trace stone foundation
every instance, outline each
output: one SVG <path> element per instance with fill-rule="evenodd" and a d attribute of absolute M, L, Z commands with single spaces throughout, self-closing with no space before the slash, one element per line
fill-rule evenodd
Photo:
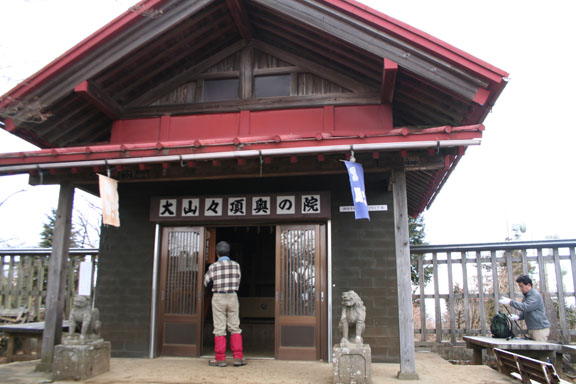
<path fill-rule="evenodd" d="M 53 366 L 52 368 L 54 380 L 84 380 L 109 371 L 110 370 L 111 344 L 107 341 L 96 341 L 85 344 L 67 345 L 68 344 L 57 345 L 55 348 Z"/>
<path fill-rule="evenodd" d="M 341 344 L 336 344 L 333 348 L 333 384 L 371 384 L 371 350 L 370 345 L 366 344 L 359 345 L 353 344 L 346 346 L 341 346 Z"/>

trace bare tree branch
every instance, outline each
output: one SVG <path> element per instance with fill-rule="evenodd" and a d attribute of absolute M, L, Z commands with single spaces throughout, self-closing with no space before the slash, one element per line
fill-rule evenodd
<path fill-rule="evenodd" d="M 24 192 L 28 190 L 27 188 L 22 188 L 24 189 L 21 189 L 12 193 L 5 198 L 1 201 L 0 202 L 0 207 L 10 199 L 10 198 L 19 193 Z"/>

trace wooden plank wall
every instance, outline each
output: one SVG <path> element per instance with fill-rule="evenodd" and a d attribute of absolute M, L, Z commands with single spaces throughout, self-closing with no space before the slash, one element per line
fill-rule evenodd
<path fill-rule="evenodd" d="M 50 250 L 29 253 L 25 252 L 18 254 L 11 250 L 8 255 L 0 250 L 0 308 L 13 309 L 25 308 L 29 313 L 27 321 L 39 321 L 43 320 L 46 295 L 48 269 Z M 84 261 L 90 261 L 92 265 L 92 297 L 94 293 L 94 284 L 97 267 L 97 252 L 93 250 L 71 253 L 68 261 L 66 275 L 66 285 L 67 299 L 65 305 L 65 316 L 68 317 L 73 296 L 77 292 L 80 264 Z"/>
<path fill-rule="evenodd" d="M 437 343 L 462 344 L 462 335 L 481 335 L 490 336 L 490 321 L 496 310 L 507 311 L 497 302 L 502 295 L 522 302 L 522 295 L 514 281 L 520 274 L 528 274 L 534 282 L 534 288 L 541 292 L 547 303 L 547 311 L 553 327 L 551 335 L 555 335 L 556 341 L 568 342 L 576 338 L 576 240 L 552 241 L 443 246 L 419 246 L 411 248 L 413 265 L 421 277 L 429 270 L 430 276 L 427 284 L 412 286 L 416 345 L 424 346 Z M 526 330 L 524 322 L 518 323 Z M 518 312 L 508 307 L 514 313 Z"/>

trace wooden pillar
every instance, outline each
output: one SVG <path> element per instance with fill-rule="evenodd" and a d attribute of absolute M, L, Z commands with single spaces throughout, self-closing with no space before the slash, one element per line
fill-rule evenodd
<path fill-rule="evenodd" d="M 74 189 L 72 185 L 65 183 L 60 185 L 60 189 L 58 205 L 53 236 L 52 251 L 50 259 L 47 284 L 47 290 L 45 320 L 45 325 L 42 338 L 42 344 L 41 361 L 36 368 L 38 371 L 51 371 L 54 354 L 54 347 L 61 343 L 63 315 L 65 300 L 65 284 L 66 268 L 69 250 Z"/>
<path fill-rule="evenodd" d="M 410 256 L 409 227 L 406 184 L 406 174 L 404 169 L 397 169 L 392 172 L 392 178 L 394 205 L 395 241 L 397 281 L 399 321 L 400 357 L 400 370 L 397 377 L 404 380 L 418 380 L 419 378 L 415 370 L 414 328 L 413 319 L 411 279 Z"/>

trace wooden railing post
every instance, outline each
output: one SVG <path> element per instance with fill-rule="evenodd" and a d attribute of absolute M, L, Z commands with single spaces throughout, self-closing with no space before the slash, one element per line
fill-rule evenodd
<path fill-rule="evenodd" d="M 433 300 L 435 304 L 434 312 L 435 328 L 429 332 L 436 332 L 436 341 L 421 340 L 419 346 L 429 346 L 443 342 L 443 334 L 452 333 L 451 343 L 455 345 L 463 345 L 462 336 L 490 335 L 490 316 L 503 308 L 498 301 L 503 296 L 515 297 L 517 301 L 523 299 L 520 294 L 515 296 L 517 275 L 527 273 L 531 276 L 536 288 L 543 295 L 548 319 L 551 324 L 549 340 L 567 343 L 576 336 L 576 329 L 568 320 L 569 314 L 574 311 L 573 304 L 576 297 L 576 277 L 576 239 L 566 240 L 523 241 L 478 244 L 426 245 L 412 246 L 409 253 L 419 255 L 418 269 L 422 272 L 426 266 L 432 269 L 431 277 L 433 292 L 426 293 L 420 286 L 420 294 L 413 294 L 413 300 Z M 462 272 L 455 278 L 450 276 L 450 272 L 455 264 L 461 264 Z M 472 263 L 475 263 L 476 277 L 467 276 Z M 421 310 L 420 321 L 423 325 L 427 319 L 425 311 Z M 450 330 L 442 329 L 448 322 L 448 316 L 450 320 Z M 461 258 L 451 258 L 452 253 L 460 253 Z M 461 285 L 463 290 L 456 292 L 454 288 Z M 473 254 L 475 259 L 467 258 L 466 254 Z M 442 300 L 446 301 L 446 308 L 442 309 Z M 446 254 L 446 261 L 437 255 Z M 455 316 L 457 320 L 455 324 L 451 321 Z M 524 329 L 526 324 L 519 323 Z M 464 323 L 457 319 L 464 319 Z"/>
<path fill-rule="evenodd" d="M 53 236 L 53 244 L 48 273 L 45 322 L 42 341 L 42 351 L 41 362 L 37 365 L 36 369 L 42 371 L 51 371 L 54 354 L 54 347 L 61 342 L 63 315 L 65 296 L 65 284 L 66 268 L 70 239 L 74 189 L 72 185 L 64 183 L 60 185 L 60 192 Z"/>

